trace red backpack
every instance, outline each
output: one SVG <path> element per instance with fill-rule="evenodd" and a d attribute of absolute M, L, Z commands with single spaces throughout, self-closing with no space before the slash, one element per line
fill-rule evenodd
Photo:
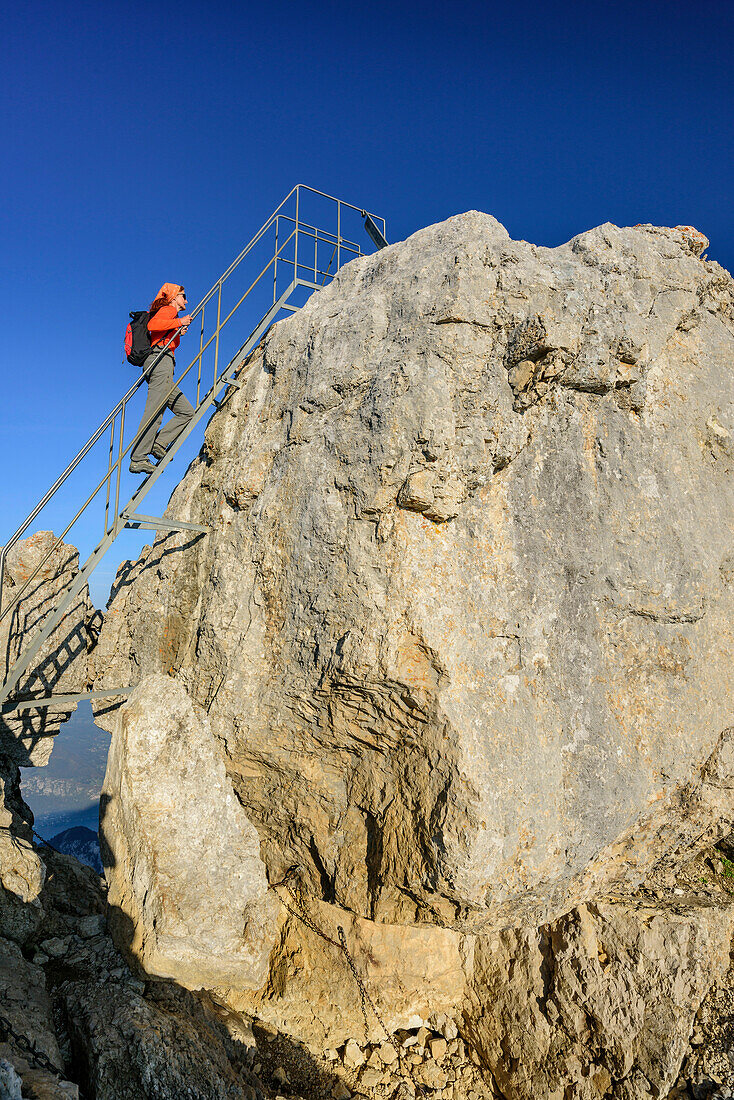
<path fill-rule="evenodd" d="M 142 366 L 151 351 L 150 335 L 147 326 L 149 311 L 138 311 L 129 313 L 131 319 L 126 328 L 124 346 L 128 362 L 137 367 Z"/>

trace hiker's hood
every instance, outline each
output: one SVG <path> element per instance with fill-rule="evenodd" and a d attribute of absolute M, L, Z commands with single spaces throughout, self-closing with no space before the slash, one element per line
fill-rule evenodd
<path fill-rule="evenodd" d="M 155 298 L 165 297 L 167 302 L 170 303 L 177 294 L 181 291 L 182 287 L 180 284 L 164 283 Z"/>

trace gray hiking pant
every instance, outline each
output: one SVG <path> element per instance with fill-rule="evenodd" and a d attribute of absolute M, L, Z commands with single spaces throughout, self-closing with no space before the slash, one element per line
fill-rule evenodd
<path fill-rule="evenodd" d="M 170 353 L 163 354 L 156 365 L 152 365 L 159 353 L 157 350 L 149 355 L 144 364 L 144 370 L 151 370 L 148 379 L 148 390 L 145 408 L 134 447 L 130 459 L 131 463 L 136 463 L 146 458 L 151 452 L 154 444 L 166 449 L 176 440 L 193 415 L 194 409 L 184 394 L 173 384 L 174 358 Z M 167 407 L 174 413 L 174 417 L 159 431 L 164 412 Z"/>

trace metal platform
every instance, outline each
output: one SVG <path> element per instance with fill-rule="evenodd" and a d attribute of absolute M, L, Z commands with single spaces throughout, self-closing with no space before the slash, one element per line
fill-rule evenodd
<path fill-rule="evenodd" d="M 198 353 L 175 381 L 177 387 L 187 378 L 190 390 L 196 377 L 193 418 L 153 471 L 137 486 L 123 505 L 128 479 L 124 467 L 138 435 L 126 437 L 126 418 L 146 379 L 142 373 L 0 550 L 0 623 L 17 611 L 58 546 L 97 509 L 103 536 L 80 567 L 78 574 L 13 661 L 5 654 L 6 673 L 0 689 L 0 709 L 8 711 L 74 703 L 84 698 L 127 694 L 132 688 L 42 696 L 32 691 L 34 662 L 44 644 L 58 627 L 114 541 L 127 529 L 186 530 L 204 538 L 209 530 L 200 524 L 141 514 L 137 508 L 171 466 L 184 443 L 196 431 L 206 414 L 219 406 L 246 377 L 246 361 L 270 326 L 285 313 L 297 311 L 313 291 L 321 290 L 347 261 L 366 254 L 358 242 L 350 238 L 355 229 L 364 230 L 376 249 L 386 246 L 384 219 L 320 191 L 298 183 L 192 311 L 192 322 L 198 320 Z M 1 602 L 7 555 L 73 477 L 78 484 L 80 473 L 87 474 L 91 490 L 77 500 L 78 506 L 42 561 L 5 606 Z M 243 343 L 237 343 L 248 315 L 244 303 L 258 320 Z M 243 273 L 248 271 L 250 280 L 241 296 Z M 205 374 L 212 380 L 206 388 Z"/>

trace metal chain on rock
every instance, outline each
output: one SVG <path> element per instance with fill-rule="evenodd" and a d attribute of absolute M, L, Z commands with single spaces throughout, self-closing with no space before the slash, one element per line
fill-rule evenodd
<path fill-rule="evenodd" d="M 6 1041 L 11 1038 L 20 1051 L 39 1067 L 53 1074 L 62 1080 L 67 1080 L 66 1073 L 54 1065 L 43 1051 L 40 1051 L 28 1037 L 16 1031 L 6 1017 L 0 1014 L 0 1029 L 6 1033 Z"/>
<path fill-rule="evenodd" d="M 410 1077 L 403 1067 L 403 1051 L 395 1038 L 389 1031 L 374 1002 L 370 996 L 347 945 L 345 929 L 339 924 L 338 928 L 339 942 L 335 941 L 316 925 L 291 887 L 289 882 L 298 876 L 298 868 L 292 866 L 280 882 L 272 884 L 272 888 L 285 887 L 295 906 L 294 910 L 280 895 L 280 900 L 287 910 L 323 940 L 339 949 L 343 954 L 354 978 L 360 993 L 361 1008 L 365 1025 L 365 1037 L 369 1034 L 368 1006 L 379 1024 L 387 1040 L 396 1051 L 399 1076 L 406 1080 Z M 418 1082 L 412 1081 L 420 1096 L 426 1096 L 425 1091 Z"/>
<path fill-rule="evenodd" d="M 302 903 L 296 895 L 290 885 L 290 881 L 298 875 L 298 869 L 292 866 L 279 882 L 271 884 L 271 888 L 276 889 L 282 886 L 286 889 L 296 907 L 295 911 L 280 895 L 281 902 L 289 912 L 307 926 L 318 936 L 326 942 L 341 950 L 341 944 L 330 937 L 318 927 L 306 911 Z"/>

